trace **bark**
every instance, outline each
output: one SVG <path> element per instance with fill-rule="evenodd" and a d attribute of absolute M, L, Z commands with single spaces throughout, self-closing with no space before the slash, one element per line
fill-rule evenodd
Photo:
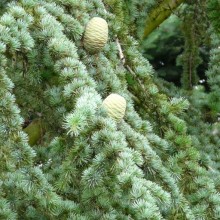
<path fill-rule="evenodd" d="M 170 16 L 177 7 L 181 5 L 185 0 L 164 0 L 155 8 L 150 12 L 148 17 L 147 18 L 145 26 L 144 38 L 145 38 L 153 31 L 164 21 Z"/>

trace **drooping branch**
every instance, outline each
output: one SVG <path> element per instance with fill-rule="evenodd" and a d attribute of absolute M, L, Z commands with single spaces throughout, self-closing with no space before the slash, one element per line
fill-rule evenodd
<path fill-rule="evenodd" d="M 150 12 L 148 17 L 147 18 L 145 25 L 144 38 L 145 38 L 154 30 L 164 21 L 170 16 L 177 7 L 181 5 L 185 0 L 164 0 L 156 7 Z"/>
<path fill-rule="evenodd" d="M 118 48 L 119 56 L 120 59 L 122 63 L 125 67 L 131 74 L 136 80 L 140 86 L 144 93 L 145 91 L 145 90 L 144 86 L 140 80 L 139 77 L 138 79 L 135 73 L 130 67 L 129 65 L 125 65 L 126 62 L 124 54 L 120 43 L 118 38 L 116 38 L 116 43 Z"/>

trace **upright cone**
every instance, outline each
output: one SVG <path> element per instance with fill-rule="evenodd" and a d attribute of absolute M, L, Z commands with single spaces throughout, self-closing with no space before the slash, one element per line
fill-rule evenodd
<path fill-rule="evenodd" d="M 107 42 L 108 38 L 108 26 L 107 22 L 103 19 L 99 17 L 93 17 L 88 23 L 85 30 L 84 39 L 84 46 L 87 51 L 91 53 L 95 53 L 100 51 L 104 47 Z"/>
<path fill-rule="evenodd" d="M 118 121 L 119 120 L 120 120 L 124 117 L 126 108 L 126 100 L 121 96 L 117 94 L 111 94 L 103 101 L 103 105 L 107 112 L 109 116 Z"/>

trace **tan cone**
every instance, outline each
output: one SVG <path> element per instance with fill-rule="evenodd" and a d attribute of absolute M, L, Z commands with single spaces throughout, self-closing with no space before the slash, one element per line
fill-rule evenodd
<path fill-rule="evenodd" d="M 85 30 L 84 37 L 84 46 L 86 50 L 92 53 L 100 52 L 107 42 L 108 38 L 108 26 L 107 22 L 103 19 L 99 17 L 93 17 L 88 23 Z"/>
<path fill-rule="evenodd" d="M 126 108 L 126 99 L 121 96 L 117 94 L 111 94 L 103 101 L 103 105 L 107 112 L 110 117 L 118 121 L 119 120 L 120 120 L 124 117 Z"/>

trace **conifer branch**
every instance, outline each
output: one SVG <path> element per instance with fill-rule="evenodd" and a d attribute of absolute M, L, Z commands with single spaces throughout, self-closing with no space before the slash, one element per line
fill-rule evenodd
<path fill-rule="evenodd" d="M 130 66 L 126 64 L 125 66 L 126 61 L 121 45 L 118 38 L 116 36 L 116 43 L 118 48 L 119 56 L 120 59 L 123 65 L 131 74 L 139 85 L 143 93 L 146 93 L 146 90 L 143 84 L 139 78 L 137 77 L 136 73 L 132 70 Z M 130 93 L 130 94 L 135 101 L 140 104 L 141 102 L 139 98 L 132 93 Z M 142 104 L 147 110 L 147 106 L 146 105 L 142 103 Z"/>
<path fill-rule="evenodd" d="M 116 43 L 118 48 L 119 56 L 120 59 L 123 65 L 131 74 L 137 82 L 139 85 L 141 89 L 145 94 L 146 90 L 140 79 L 139 79 L 135 73 L 131 68 L 130 66 L 126 64 L 125 66 L 126 61 L 121 45 L 118 38 L 116 36 Z M 130 93 L 133 99 L 138 103 L 140 103 L 141 102 L 138 97 L 131 93 Z M 144 105 L 143 105 L 146 109 L 148 107 Z"/>
<path fill-rule="evenodd" d="M 144 93 L 145 91 L 145 90 L 144 86 L 140 80 L 141 79 L 138 79 L 135 73 L 130 67 L 129 65 L 126 65 L 127 70 L 130 72 L 137 81 L 138 83 L 141 87 L 143 91 Z"/>
<path fill-rule="evenodd" d="M 116 42 L 119 52 L 119 56 L 121 61 L 124 66 L 125 63 L 125 57 L 122 50 L 121 46 L 119 42 L 119 40 L 120 39 L 116 38 Z"/>
<path fill-rule="evenodd" d="M 150 12 L 148 17 L 147 18 L 145 25 L 144 38 L 145 38 L 153 31 L 164 21 L 171 15 L 176 8 L 182 4 L 185 0 L 164 0 L 155 8 Z"/>
<path fill-rule="evenodd" d="M 116 42 L 118 49 L 119 53 L 119 57 L 122 63 L 125 67 L 132 75 L 136 80 L 140 86 L 144 93 L 145 91 L 145 90 L 144 86 L 140 80 L 141 79 L 138 79 L 135 73 L 131 68 L 130 66 L 126 64 L 125 66 L 125 64 L 126 62 L 124 54 L 118 38 L 116 38 Z"/>

